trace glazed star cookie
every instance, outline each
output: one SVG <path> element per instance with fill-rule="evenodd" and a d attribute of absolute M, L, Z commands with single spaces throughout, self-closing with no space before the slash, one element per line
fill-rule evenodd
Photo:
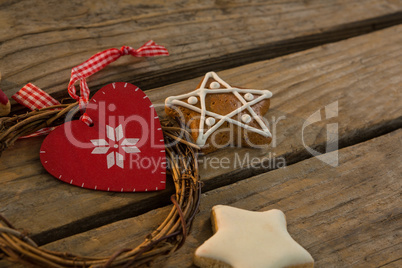
<path fill-rule="evenodd" d="M 262 116 L 268 111 L 272 94 L 269 90 L 245 89 L 231 86 L 220 78 L 215 72 L 209 72 L 205 76 L 195 91 L 181 95 L 168 97 L 165 102 L 165 110 L 168 115 L 176 119 L 183 125 L 190 129 L 196 144 L 200 146 L 203 153 L 209 153 L 226 146 L 260 147 L 259 146 L 268 144 L 272 141 L 272 136 Z"/>
<path fill-rule="evenodd" d="M 242 268 L 270 268 L 288 267 L 297 268 L 305 268 L 314 266 L 314 261 L 311 255 L 290 236 L 287 230 L 285 216 L 282 211 L 275 209 L 263 212 L 255 212 L 222 205 L 212 207 L 212 222 L 213 230 L 215 234 L 196 250 L 194 259 L 194 263 L 201 268 L 212 267 L 227 268 L 225 267 Z"/>

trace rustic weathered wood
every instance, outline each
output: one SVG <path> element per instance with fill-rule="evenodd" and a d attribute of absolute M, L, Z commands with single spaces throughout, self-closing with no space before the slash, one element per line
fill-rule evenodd
<path fill-rule="evenodd" d="M 143 3 L 100 1 L 62 1 L 52 3 L 42 0 L 35 1 L 8 1 L 0 4 L 0 68 L 4 76 L 1 87 L 10 96 L 28 82 L 32 82 L 57 97 L 65 96 L 71 68 L 79 64 L 97 52 L 107 48 L 128 45 L 137 47 L 151 38 L 169 48 L 172 56 L 152 59 L 134 59 L 126 57 L 90 80 L 90 87 L 95 90 L 101 85 L 115 80 L 133 82 L 146 89 L 198 76 L 210 69 L 220 70 L 301 50 L 321 44 L 354 36 L 377 29 L 401 23 L 402 5 L 400 0 L 383 2 L 375 0 L 355 1 L 289 1 L 285 2 L 201 1 L 168 1 L 163 4 L 158 1 Z"/>
<path fill-rule="evenodd" d="M 289 233 L 313 255 L 317 267 L 397 267 L 402 249 L 400 234 L 400 221 L 402 213 L 399 199 L 402 189 L 402 164 L 399 160 L 402 150 L 402 130 L 397 130 L 386 135 L 339 150 L 339 166 L 331 167 L 316 158 L 308 159 L 290 166 L 263 174 L 205 193 L 202 198 L 201 212 L 196 217 L 191 234 L 184 247 L 167 259 L 162 258 L 155 263 L 155 267 L 189 267 L 192 263 L 192 254 L 198 246 L 212 235 L 210 220 L 210 211 L 213 205 L 224 204 L 255 211 L 263 211 L 276 208 L 286 212 Z M 130 247 L 164 217 L 168 208 L 161 208 L 137 217 L 112 224 L 44 246 L 49 249 L 73 252 L 90 255 L 99 254 L 109 254 L 120 248 Z"/>
<path fill-rule="evenodd" d="M 336 101 L 340 102 L 338 116 L 313 125 L 305 129 L 304 138 L 306 145 L 314 148 L 326 145 L 326 123 L 338 123 L 340 144 L 344 146 L 363 141 L 390 131 L 401 126 L 400 110 L 402 77 L 399 64 L 402 60 L 402 52 L 399 45 L 402 40 L 402 27 L 398 26 L 364 36 L 320 47 L 273 60 L 261 62 L 221 72 L 221 77 L 233 85 L 271 90 L 274 94 L 272 101 L 272 108 L 265 117 L 270 121 L 274 117 L 287 116 L 277 126 L 274 132 L 276 144 L 264 150 L 236 149 L 226 149 L 205 157 L 200 166 L 201 179 L 205 182 L 205 190 L 219 187 L 270 169 L 268 165 L 260 167 L 259 162 L 270 157 L 286 157 L 287 164 L 312 156 L 306 151 L 301 138 L 302 126 L 306 119 L 315 112 Z M 49 242 L 75 233 L 84 231 L 120 219 L 139 214 L 168 202 L 169 191 L 150 194 L 115 194 L 96 192 L 69 186 L 54 179 L 40 167 L 38 151 L 40 146 L 41 138 L 18 142 L 16 146 L 3 153 L 0 163 L 0 213 L 4 213 L 16 226 L 29 230 L 39 243 Z M 170 95 L 180 94 L 194 88 L 202 78 L 198 78 L 147 92 L 160 113 L 164 98 Z M 216 169 L 208 162 L 211 157 L 228 158 L 229 163 L 237 163 L 237 166 Z M 242 162 L 248 155 L 249 159 L 242 167 L 236 157 Z"/>

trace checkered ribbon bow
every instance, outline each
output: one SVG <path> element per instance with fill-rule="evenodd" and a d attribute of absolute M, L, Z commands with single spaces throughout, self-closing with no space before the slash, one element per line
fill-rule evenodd
<path fill-rule="evenodd" d="M 68 91 L 71 97 L 78 101 L 82 111 L 85 107 L 89 100 L 90 91 L 86 82 L 86 78 L 99 71 L 122 56 L 127 55 L 131 55 L 135 57 L 149 57 L 153 56 L 170 55 L 165 47 L 156 44 L 154 41 L 150 40 L 138 49 L 136 50 L 128 46 L 124 46 L 120 49 L 112 48 L 98 53 L 93 56 L 83 63 L 73 68 L 71 72 L 71 78 L 68 87 Z M 32 110 L 61 104 L 48 94 L 33 84 L 29 83 L 12 96 L 14 100 Z M 23 138 L 46 134 L 54 128 L 45 128 Z M 80 119 L 89 125 L 92 121 L 85 112 Z M 80 82 L 80 97 L 78 95 L 74 84 L 78 81 Z"/>
<path fill-rule="evenodd" d="M 79 101 L 80 109 L 84 109 L 89 100 L 89 95 L 90 91 L 86 82 L 86 78 L 99 71 L 122 56 L 127 55 L 131 55 L 135 57 L 147 57 L 164 55 L 168 55 L 168 52 L 166 48 L 162 46 L 156 44 L 154 41 L 150 40 L 138 49 L 136 50 L 131 47 L 125 46 L 121 47 L 121 49 L 112 48 L 98 53 L 93 56 L 83 63 L 73 68 L 71 72 L 71 78 L 68 87 L 68 91 L 71 97 Z M 74 84 L 78 81 L 80 81 L 80 96 L 77 95 L 77 91 Z"/>

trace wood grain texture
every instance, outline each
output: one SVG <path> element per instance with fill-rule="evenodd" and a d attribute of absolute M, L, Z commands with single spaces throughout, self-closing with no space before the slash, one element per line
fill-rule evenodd
<path fill-rule="evenodd" d="M 163 258 L 154 263 L 154 267 L 192 267 L 192 256 L 195 249 L 213 234 L 210 221 L 210 212 L 213 205 L 222 204 L 255 211 L 264 211 L 275 208 L 284 211 L 287 217 L 288 229 L 293 238 L 311 253 L 318 267 L 397 267 L 402 249 L 401 231 L 400 227 L 402 211 L 399 202 L 402 189 L 402 163 L 398 160 L 402 152 L 402 130 L 398 130 L 363 143 L 339 150 L 339 166 L 331 167 L 316 158 L 305 160 L 290 166 L 250 178 L 203 194 L 201 209 L 194 222 L 191 234 L 183 248 L 168 258 Z M 98 254 L 102 255 L 112 253 L 119 248 L 132 247 L 135 242 L 161 220 L 167 212 L 167 208 L 161 208 L 132 219 L 122 221 L 46 245 L 48 249 L 74 252 L 86 255 Z"/>
<path fill-rule="evenodd" d="M 219 73 L 221 77 L 233 85 L 253 88 L 270 89 L 274 94 L 272 101 L 272 109 L 265 115 L 268 121 L 282 117 L 273 132 L 275 141 L 270 147 L 259 150 L 229 148 L 201 158 L 200 167 L 201 178 L 205 183 L 204 191 L 232 183 L 259 173 L 275 168 L 267 162 L 261 165 L 261 161 L 283 158 L 289 164 L 311 156 L 303 145 L 303 139 L 307 146 L 318 150 L 326 144 L 326 123 L 337 123 L 340 145 L 350 145 L 383 134 L 401 126 L 401 116 L 400 111 L 402 78 L 400 65 L 402 53 L 398 44 L 402 41 L 402 27 L 398 26 L 368 35 L 313 49 L 268 61 L 259 62 Z M 137 215 L 151 209 L 167 204 L 170 192 L 129 194 L 115 194 L 92 191 L 71 186 L 58 181 L 45 172 L 40 163 L 38 153 L 42 137 L 19 142 L 3 154 L 0 164 L 0 211 L 19 227 L 30 231 L 39 243 L 45 243 L 121 219 Z M 148 95 L 162 117 L 164 97 L 183 93 L 195 87 L 201 78 L 198 78 L 149 91 Z M 306 127 L 302 136 L 303 124 L 310 115 L 321 109 L 325 119 L 324 107 L 337 101 L 339 105 L 337 117 Z M 210 162 L 213 157 L 220 159 L 227 158 L 228 166 L 216 168 L 216 162 Z"/>
<path fill-rule="evenodd" d="M 162 4 L 159 0 L 147 1 L 146 5 L 141 1 L 84 1 L 9 1 L 0 3 L 0 69 L 3 73 L 2 89 L 10 96 L 27 83 L 31 82 L 57 97 L 65 96 L 71 68 L 81 63 L 97 52 L 112 47 L 119 47 L 126 45 L 137 47 L 152 38 L 169 49 L 171 56 L 151 59 L 136 59 L 125 57 L 89 80 L 91 89 L 98 89 L 100 85 L 114 81 L 123 81 L 134 82 L 145 89 L 197 76 L 211 68 L 225 68 L 281 55 L 316 45 L 345 38 L 395 24 L 401 21 L 402 4 L 401 0 L 387 1 L 378 1 L 374 0 L 356 1 L 335 0 L 331 1 L 316 0 L 310 1 L 212 1 L 168 1 Z M 306 35 L 312 37 L 303 39 Z"/>

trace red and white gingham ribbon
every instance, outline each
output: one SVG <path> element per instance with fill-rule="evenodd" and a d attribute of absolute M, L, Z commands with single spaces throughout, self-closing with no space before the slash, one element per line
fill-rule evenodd
<path fill-rule="evenodd" d="M 71 78 L 68 87 L 68 91 L 71 97 L 79 101 L 80 108 L 84 109 L 89 100 L 89 95 L 90 91 L 86 82 L 86 78 L 99 71 L 122 56 L 127 55 L 131 55 L 135 57 L 147 57 L 165 55 L 169 55 L 167 49 L 164 47 L 156 44 L 154 41 L 150 40 L 138 49 L 136 50 L 131 47 L 125 46 L 121 47 L 121 49 L 112 48 L 98 53 L 93 56 L 83 63 L 73 68 L 71 72 Z M 74 84 L 78 81 L 80 81 L 80 96 L 77 95 L 77 91 Z"/>
<path fill-rule="evenodd" d="M 15 94 L 12 97 L 15 101 L 24 106 L 32 110 L 45 108 L 46 107 L 60 104 L 58 101 L 42 90 L 36 86 L 30 83 L 28 83 Z"/>
<path fill-rule="evenodd" d="M 90 91 L 86 82 L 86 78 L 99 71 L 122 56 L 127 55 L 131 55 L 137 57 L 149 57 L 153 56 L 170 55 L 165 47 L 156 44 L 154 41 L 150 40 L 138 49 L 136 50 L 131 47 L 125 46 L 121 47 L 121 49 L 111 48 L 96 54 L 83 63 L 73 68 L 71 72 L 71 78 L 68 87 L 68 91 L 71 97 L 78 101 L 82 111 L 85 107 L 89 100 L 89 95 Z M 13 99 L 32 110 L 60 104 L 60 103 L 48 94 L 33 84 L 29 83 L 12 96 Z M 44 128 L 32 134 L 23 138 L 43 135 L 48 133 L 54 128 Z M 93 123 L 91 118 L 84 112 L 80 119 L 89 125 Z M 80 81 L 80 97 L 76 93 L 76 89 L 74 84 L 78 81 Z"/>
<path fill-rule="evenodd" d="M 45 92 L 36 86 L 30 83 L 28 83 L 15 94 L 12 97 L 15 101 L 24 106 L 32 110 L 44 108 L 50 106 L 59 105 L 60 103 L 55 99 Z M 53 127 L 47 127 L 41 129 L 34 133 L 23 137 L 23 138 L 27 138 L 37 136 L 44 135 L 48 133 L 54 129 Z"/>

